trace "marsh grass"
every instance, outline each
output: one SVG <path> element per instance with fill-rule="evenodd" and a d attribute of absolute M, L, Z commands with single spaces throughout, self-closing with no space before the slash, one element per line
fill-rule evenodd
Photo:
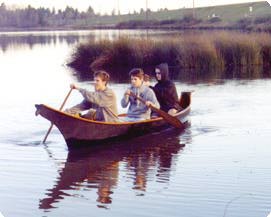
<path fill-rule="evenodd" d="M 73 53 L 71 57 L 71 61 L 67 64 L 71 67 L 81 72 L 88 72 L 90 69 L 90 64 L 96 60 L 96 59 L 101 57 L 102 55 L 106 55 L 105 51 L 111 49 L 109 48 L 113 45 L 110 41 L 106 40 L 102 40 L 98 42 L 98 43 L 92 40 L 87 43 L 84 43 L 80 44 L 75 48 Z"/>
<path fill-rule="evenodd" d="M 261 56 L 261 51 L 262 47 L 260 44 L 260 40 L 264 37 L 260 34 L 258 35 L 236 34 L 231 35 L 223 33 L 225 34 L 218 35 L 220 36 L 214 40 L 215 45 L 218 52 L 219 52 L 225 67 L 235 67 L 255 65 L 259 65 L 263 64 Z"/>
<path fill-rule="evenodd" d="M 90 69 L 96 70 L 97 69 L 115 67 L 128 67 L 126 68 L 153 66 L 162 62 L 166 62 L 171 66 L 175 66 L 184 69 L 199 69 L 202 71 L 213 71 L 218 69 L 222 70 L 230 68 L 239 67 L 262 66 L 271 68 L 271 38 L 270 34 L 264 33 L 248 33 L 228 32 L 208 32 L 193 34 L 185 34 L 180 36 L 168 37 L 162 37 L 158 39 L 142 39 L 125 37 L 121 37 L 115 40 L 89 41 L 88 43 L 79 45 L 75 50 L 72 56 L 72 60 L 69 65 L 80 71 L 86 71 Z"/>

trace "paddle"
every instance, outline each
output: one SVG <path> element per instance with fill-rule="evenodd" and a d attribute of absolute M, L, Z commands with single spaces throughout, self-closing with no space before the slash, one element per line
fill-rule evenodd
<path fill-rule="evenodd" d="M 184 128 L 184 124 L 177 118 L 173 116 L 170 115 L 162 110 L 159 109 L 152 105 L 149 105 L 150 108 L 161 116 L 163 119 L 176 128 L 180 128 L 182 129 Z M 130 92 L 130 95 L 134 97 L 143 103 L 146 104 L 146 101 L 132 92 Z"/>
<path fill-rule="evenodd" d="M 71 88 L 65 98 L 59 110 L 61 111 L 63 108 L 65 104 L 73 89 Z M 47 138 L 51 131 L 53 127 L 53 123 L 51 123 L 51 125 L 48 130 L 42 142 L 44 144 L 46 142 Z"/>

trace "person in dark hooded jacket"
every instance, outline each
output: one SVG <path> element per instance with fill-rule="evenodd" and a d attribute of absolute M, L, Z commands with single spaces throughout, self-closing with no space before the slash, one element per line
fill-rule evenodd
<path fill-rule="evenodd" d="M 163 63 L 161 64 L 156 66 L 155 69 L 155 76 L 157 80 L 158 81 L 153 88 L 154 91 L 156 95 L 157 99 L 160 104 L 160 109 L 171 114 L 173 114 L 180 110 L 181 110 L 181 105 L 180 107 L 178 96 L 175 85 L 170 79 L 169 81 L 169 72 L 168 65 L 167 63 Z"/>

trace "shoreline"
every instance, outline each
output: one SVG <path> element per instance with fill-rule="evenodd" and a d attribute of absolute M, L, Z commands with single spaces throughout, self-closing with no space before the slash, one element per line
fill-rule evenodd
<path fill-rule="evenodd" d="M 195 30 L 218 31 L 236 31 L 257 32 L 264 32 L 271 33 L 271 27 L 269 27 L 263 28 L 262 26 L 258 26 L 256 25 L 249 28 L 239 28 L 235 26 L 213 26 L 203 25 L 201 26 L 168 26 L 160 27 L 162 26 L 141 27 L 131 28 L 128 27 L 122 28 L 110 26 L 101 26 L 83 27 L 77 28 L 79 27 L 59 27 L 53 28 L 47 27 L 39 28 L 41 27 L 23 28 L 9 28 L 11 27 L 0 28 L 0 33 L 9 32 L 41 32 L 52 31 L 50 32 L 57 31 L 81 31 L 102 30 L 152 30 L 172 30 L 176 31 Z"/>

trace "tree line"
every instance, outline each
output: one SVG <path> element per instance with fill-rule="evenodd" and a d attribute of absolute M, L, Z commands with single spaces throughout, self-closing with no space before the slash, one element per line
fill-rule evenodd
<path fill-rule="evenodd" d="M 98 16 L 100 14 L 95 14 L 93 9 L 90 5 L 86 11 L 80 12 L 78 10 L 68 6 L 63 10 L 58 10 L 40 7 L 41 8 L 34 8 L 29 5 L 28 7 L 20 9 L 8 9 L 3 2 L 0 6 L 0 27 L 13 27 L 17 28 L 40 27 L 58 27 L 70 25 L 78 25 L 86 23 L 90 18 L 91 20 L 94 16 Z"/>
<path fill-rule="evenodd" d="M 120 12 L 113 9 L 110 15 L 106 14 L 102 15 L 99 13 L 95 13 L 94 9 L 90 5 L 86 11 L 80 11 L 69 6 L 67 6 L 64 10 L 58 9 L 59 10 L 41 7 L 39 8 L 35 8 L 30 5 L 25 8 L 15 8 L 11 9 L 6 6 L 5 3 L 1 3 L 0 8 L 0 27 L 22 28 L 49 27 L 53 28 L 58 27 L 85 27 L 94 26 L 99 24 L 118 23 L 120 20 L 116 18 L 120 13 Z M 127 14 L 127 17 L 131 15 L 140 16 L 145 15 L 146 11 L 141 8 L 139 12 L 135 11 Z M 156 12 L 168 11 L 166 8 L 164 9 L 160 9 Z M 151 13 L 150 9 L 148 9 L 148 13 Z M 122 17 L 126 17 L 125 15 Z"/>

